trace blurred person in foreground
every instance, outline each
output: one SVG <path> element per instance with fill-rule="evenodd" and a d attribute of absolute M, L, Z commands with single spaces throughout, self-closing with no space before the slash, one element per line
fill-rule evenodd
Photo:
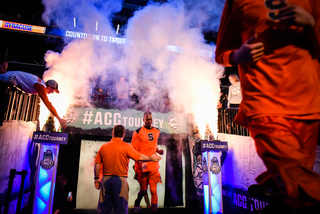
<path fill-rule="evenodd" d="M 238 66 L 240 76 L 243 99 L 235 122 L 248 128 L 255 143 L 257 152 L 268 169 L 255 179 L 258 183 L 267 187 L 274 196 L 281 199 L 269 204 L 261 213 L 319 213 L 320 194 L 320 176 L 313 171 L 316 154 L 316 148 L 319 135 L 320 103 L 320 67 L 319 63 L 320 55 L 320 1 L 310 0 L 284 0 L 280 1 L 268 0 L 264 1 L 256 0 L 228 0 L 225 4 L 217 40 L 216 62 L 225 66 Z"/>
<path fill-rule="evenodd" d="M 50 94 L 56 92 L 56 93 L 60 93 L 58 89 L 58 83 L 54 80 L 49 80 L 46 82 L 35 75 L 30 73 L 19 71 L 11 71 L 4 74 L 0 75 L 0 78 L 4 80 L 4 82 L 9 83 L 9 82 L 17 86 L 23 90 L 25 92 L 29 94 L 39 94 L 39 95 L 41 99 L 48 109 L 58 120 L 60 124 L 63 129 L 67 128 L 66 121 L 59 116 L 56 110 L 49 100 L 47 94 Z"/>
<path fill-rule="evenodd" d="M 150 156 L 147 156 L 135 151 L 131 145 L 123 141 L 125 134 L 125 128 L 121 125 L 116 125 L 113 130 L 112 137 L 113 137 L 111 141 L 103 144 L 99 150 L 95 159 L 94 174 L 95 175 L 94 182 L 95 188 L 100 191 L 100 196 L 98 206 L 98 213 L 105 213 L 103 214 L 111 213 L 112 209 L 114 209 L 114 213 L 121 214 L 128 214 L 128 207 L 129 187 L 127 181 L 129 165 L 129 158 L 130 158 L 136 161 L 147 161 L 158 162 L 162 157 L 154 155 Z M 103 178 L 100 182 L 99 176 L 101 164 L 103 165 Z"/>
<path fill-rule="evenodd" d="M 158 198 L 157 193 L 157 186 L 158 182 L 161 182 L 161 177 L 159 171 L 160 166 L 158 162 L 155 163 L 151 162 L 143 162 L 139 161 L 135 163 L 135 171 L 137 174 L 138 181 L 140 185 L 140 190 L 134 205 L 134 213 L 140 213 L 140 203 L 145 194 L 147 194 L 147 188 L 150 184 L 151 202 L 151 211 L 153 212 L 157 211 Z M 152 155 L 156 155 L 156 152 L 163 156 L 163 150 L 158 150 L 158 141 L 160 134 L 160 130 L 152 126 L 153 118 L 151 111 L 146 111 L 143 118 L 144 126 L 134 131 L 131 144 L 135 150 L 149 156 Z"/>

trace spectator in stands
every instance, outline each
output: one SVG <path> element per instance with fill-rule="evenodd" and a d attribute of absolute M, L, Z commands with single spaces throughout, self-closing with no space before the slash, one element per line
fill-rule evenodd
<path fill-rule="evenodd" d="M 320 27 L 320 1 L 310 0 L 265 1 L 251 0 L 228 0 L 225 4 L 217 39 L 216 62 L 226 66 L 233 66 L 237 65 L 240 73 L 243 98 L 235 122 L 248 128 L 251 136 L 254 140 L 257 152 L 268 169 L 255 179 L 259 184 L 267 187 L 276 199 L 265 208 L 261 213 L 319 213 L 320 207 L 320 176 L 312 170 L 315 162 L 320 123 Z"/>
<path fill-rule="evenodd" d="M 229 87 L 228 98 L 228 107 L 239 107 L 240 104 L 242 100 L 242 96 L 240 82 L 239 78 L 236 74 L 232 73 L 234 74 L 230 74 L 229 77 L 228 77 L 231 84 Z"/>
<path fill-rule="evenodd" d="M 53 208 L 53 214 L 65 214 L 70 213 L 66 210 L 68 210 L 68 202 L 71 202 L 72 200 L 72 192 L 70 191 L 69 190 L 70 187 L 68 187 L 67 182 L 68 182 L 68 178 L 66 175 L 62 174 L 58 176 L 56 182 L 54 199 Z"/>
<path fill-rule="evenodd" d="M 117 98 L 117 106 L 120 110 L 124 110 L 127 109 L 130 103 L 128 95 L 129 93 L 129 83 L 127 82 L 126 81 L 124 77 L 120 77 L 120 79 L 118 83 L 116 83 Z"/>
<path fill-rule="evenodd" d="M 1 100 L 0 105 L 0 126 L 1 126 L 4 120 L 5 113 L 7 109 L 9 99 L 8 90 L 8 82 L 11 80 L 9 80 L 5 77 L 2 75 L 0 75 L 0 96 Z M 8 63 L 7 59 L 3 58 L 0 62 L 0 74 L 5 74 L 8 68 Z"/>
<path fill-rule="evenodd" d="M 8 60 L 4 58 L 2 60 L 1 58 L 0 65 L 0 74 L 5 74 L 7 72 L 8 66 Z"/>
<path fill-rule="evenodd" d="M 31 94 L 39 94 L 39 95 L 43 102 L 49 110 L 58 120 L 62 128 L 67 128 L 66 121 L 59 116 L 56 110 L 51 103 L 48 98 L 47 95 L 48 94 L 56 92 L 56 93 L 60 93 L 58 89 L 58 83 L 54 80 L 49 80 L 46 82 L 41 79 L 35 75 L 28 73 L 20 71 L 10 71 L 5 74 L 1 74 L 0 79 L 4 79 L 6 83 L 12 82 L 11 83 L 16 85 L 21 88 L 24 92 Z"/>

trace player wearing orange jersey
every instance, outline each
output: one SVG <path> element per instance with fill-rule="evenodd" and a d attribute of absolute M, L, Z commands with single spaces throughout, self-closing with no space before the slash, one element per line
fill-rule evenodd
<path fill-rule="evenodd" d="M 158 198 L 157 193 L 157 183 L 162 181 L 158 170 L 160 167 L 158 162 L 142 162 L 140 161 L 135 163 L 135 168 L 140 186 L 140 190 L 134 205 L 134 212 L 139 214 L 140 210 L 140 204 L 141 200 L 146 193 L 147 195 L 147 190 L 148 184 L 150 185 L 151 199 L 151 211 L 156 211 L 157 209 Z M 158 140 L 160 133 L 159 129 L 152 126 L 153 117 L 151 112 L 147 111 L 144 114 L 143 122 L 144 120 L 145 125 L 134 132 L 133 135 L 131 144 L 135 150 L 141 153 L 149 156 L 152 155 L 156 155 L 157 152 L 162 155 L 164 150 L 158 150 Z"/>
<path fill-rule="evenodd" d="M 247 127 L 255 141 L 257 152 L 268 169 L 257 178 L 258 183 L 266 185 L 281 197 L 284 202 L 293 210 L 303 213 L 311 213 L 320 204 L 320 176 L 312 170 L 315 160 L 317 142 L 319 137 L 320 97 L 320 1 L 311 0 L 229 0 L 225 4 L 217 40 L 216 59 L 217 63 L 227 66 L 238 65 L 240 76 L 243 99 L 240 105 L 239 112 L 235 120 L 239 124 Z"/>
<path fill-rule="evenodd" d="M 113 137 L 111 141 L 101 146 L 99 150 L 95 159 L 94 174 L 95 175 L 94 182 L 95 188 L 99 190 L 101 186 L 100 195 L 98 206 L 98 213 L 102 213 L 106 214 L 111 213 L 112 209 L 114 209 L 114 213 L 121 214 L 128 214 L 128 195 L 129 189 L 127 181 L 128 173 L 129 157 L 137 161 L 149 161 L 158 162 L 161 158 L 161 157 L 154 155 L 147 156 L 139 153 L 133 149 L 131 145 L 123 141 L 125 133 L 125 129 L 122 125 L 118 125 L 114 127 L 112 135 Z M 103 165 L 103 178 L 100 182 L 99 176 L 101 164 Z"/>

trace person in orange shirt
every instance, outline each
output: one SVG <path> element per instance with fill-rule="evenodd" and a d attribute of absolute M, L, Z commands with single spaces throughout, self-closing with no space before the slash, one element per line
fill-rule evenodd
<path fill-rule="evenodd" d="M 129 165 L 129 158 L 130 158 L 136 161 L 147 161 L 158 162 L 162 157 L 154 155 L 147 156 L 135 151 L 131 145 L 123 141 L 125 134 L 125 128 L 121 125 L 116 125 L 113 130 L 112 136 L 112 140 L 102 145 L 99 150 L 95 159 L 94 172 L 95 177 L 94 182 L 95 188 L 100 191 L 100 196 L 98 206 L 98 213 L 105 213 L 103 214 L 111 213 L 112 209 L 114 209 L 114 213 L 121 214 L 128 214 L 128 197 L 129 189 L 127 181 Z M 101 164 L 103 165 L 103 179 L 100 181 L 99 175 Z"/>
<path fill-rule="evenodd" d="M 320 1 L 308 0 L 283 0 L 279 1 L 273 0 L 228 0 L 225 4 L 217 39 L 216 62 L 225 66 L 238 66 L 241 82 L 241 89 L 243 97 L 235 122 L 248 128 L 251 135 L 255 142 L 257 152 L 267 167 L 267 171 L 256 178 L 257 182 L 262 185 L 266 185 L 274 194 L 279 196 L 293 211 L 304 213 L 310 213 L 320 204 L 320 176 L 313 171 L 316 154 L 316 148 L 319 135 L 320 101 Z"/>
<path fill-rule="evenodd" d="M 135 163 L 135 169 L 140 186 L 140 190 L 134 205 L 134 213 L 140 213 L 140 204 L 141 200 L 147 192 L 148 185 L 150 185 L 151 199 L 151 211 L 155 212 L 157 209 L 158 200 L 157 191 L 157 183 L 162 181 L 158 170 L 160 167 L 158 162 L 142 162 L 140 161 Z M 158 139 L 160 135 L 160 130 L 152 126 L 153 118 L 151 111 L 145 111 L 143 120 L 145 125 L 134 132 L 131 143 L 134 149 L 139 152 L 146 155 L 156 155 L 157 152 L 162 155 L 164 150 L 158 150 Z"/>

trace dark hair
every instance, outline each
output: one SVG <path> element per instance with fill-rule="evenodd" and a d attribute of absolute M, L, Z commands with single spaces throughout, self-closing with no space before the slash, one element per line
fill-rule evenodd
<path fill-rule="evenodd" d="M 120 125 L 116 125 L 113 129 L 113 136 L 114 134 L 113 138 L 114 137 L 122 138 L 124 136 L 125 130 L 124 126 Z"/>
<path fill-rule="evenodd" d="M 5 58 L 0 58 L 0 63 L 2 66 L 3 62 L 7 62 L 8 64 L 8 60 Z"/>
<path fill-rule="evenodd" d="M 153 114 L 149 111 L 145 111 L 144 113 L 144 117 L 148 115 L 152 115 Z"/>

